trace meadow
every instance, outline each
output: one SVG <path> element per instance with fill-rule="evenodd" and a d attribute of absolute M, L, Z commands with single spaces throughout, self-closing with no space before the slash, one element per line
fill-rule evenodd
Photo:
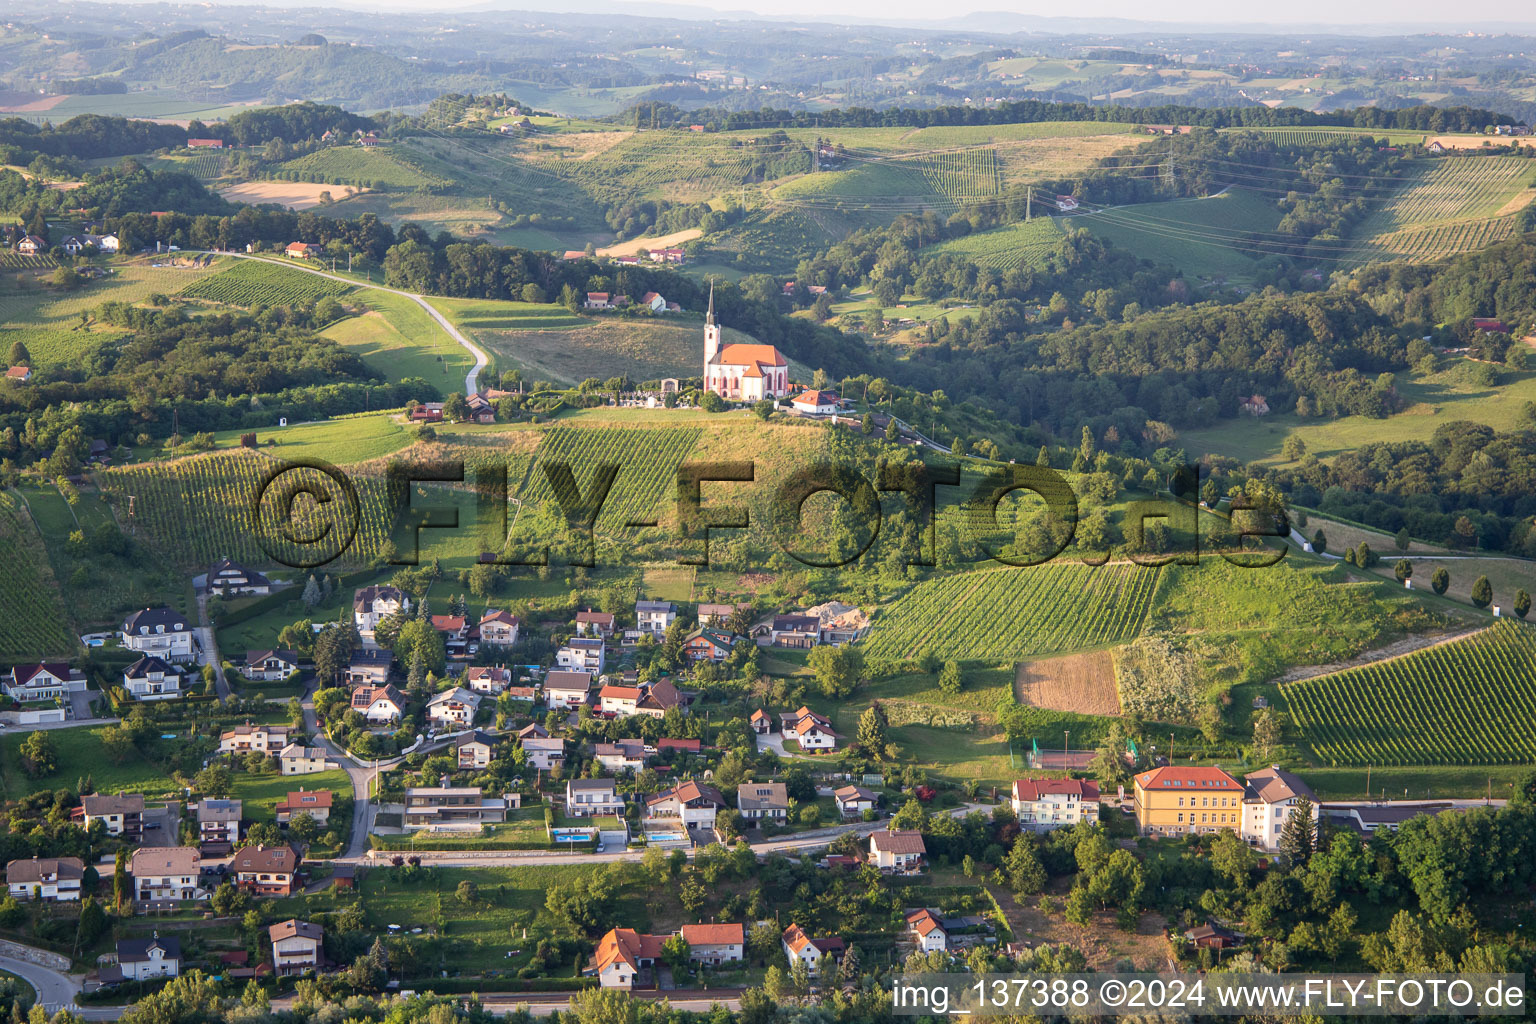
<path fill-rule="evenodd" d="M 276 261 L 238 259 L 222 262 L 217 273 L 203 278 L 180 291 L 181 297 L 205 300 L 222 304 L 249 308 L 259 305 L 308 306 L 326 297 L 339 297 L 352 291 L 352 285 L 313 274 L 299 272 Z"/>
<path fill-rule="evenodd" d="M 278 165 L 277 169 L 284 176 L 298 180 L 347 184 L 367 188 L 415 189 L 420 187 L 446 185 L 449 181 L 434 174 L 426 173 L 411 165 L 409 158 L 401 159 L 405 151 L 393 146 L 366 148 L 351 145 L 328 147 Z"/>
<path fill-rule="evenodd" d="M 541 327 L 537 318 L 529 317 L 527 327 L 485 326 L 492 323 L 518 323 L 513 319 L 490 318 L 458 324 L 496 358 L 498 366 L 519 368 L 527 379 L 544 379 L 563 384 L 576 384 L 590 377 L 603 380 L 623 375 L 636 382 L 671 377 L 697 376 L 701 372 L 702 354 L 701 329 L 697 321 L 675 322 L 661 318 L 635 317 L 576 318 L 577 327 L 558 327 L 553 316 Z M 725 344 L 756 340 L 728 327 L 725 331 Z"/>
<path fill-rule="evenodd" d="M 8 801 L 36 792 L 74 786 L 78 778 L 89 774 L 100 793 L 139 792 L 150 798 L 181 799 L 183 794 L 162 758 L 175 744 L 174 740 L 157 739 L 152 742 L 148 756 L 136 749 L 132 749 L 121 764 L 113 762 L 104 752 L 101 735 L 107 725 L 50 730 L 50 738 L 54 741 L 59 769 L 50 775 L 33 779 L 22 770 L 18 749 L 27 732 L 9 730 L 0 737 L 0 787 Z"/>
<path fill-rule="evenodd" d="M 8 661 L 31 661 L 72 655 L 77 642 L 67 628 L 68 619 L 40 536 L 27 509 L 13 492 L 0 492 L 0 545 L 8 554 L 0 563 L 0 619 L 5 625 L 0 631 L 0 659 Z"/>
<path fill-rule="evenodd" d="M 320 332 L 360 357 L 371 367 L 393 383 L 413 377 L 427 381 L 445 394 L 462 389 L 464 377 L 473 364 L 473 357 L 415 302 L 407 297 L 375 289 L 363 289 L 352 297 L 367 307 L 367 312 L 340 320 Z"/>
<path fill-rule="evenodd" d="M 1234 279 L 1252 272 L 1255 259 L 1263 255 L 1250 238 L 1273 231 L 1280 221 L 1280 211 L 1263 195 L 1231 187 L 1220 194 L 1207 197 L 1111 208 L 1063 219 L 1065 228 L 1083 228 L 1138 256 L 1174 266 L 1191 276 L 1207 279 Z"/>
<path fill-rule="evenodd" d="M 1505 619 L 1487 630 L 1396 658 L 1281 687 L 1283 702 L 1303 740 L 1329 765 L 1514 764 L 1536 761 L 1536 717 L 1529 711 L 1536 702 L 1536 635 L 1526 626 Z"/>

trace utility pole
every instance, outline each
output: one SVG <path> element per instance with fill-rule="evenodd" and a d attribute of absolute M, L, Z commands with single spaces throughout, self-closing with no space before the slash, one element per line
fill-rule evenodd
<path fill-rule="evenodd" d="M 1032 212 L 1032 185 L 1027 187 L 1026 198 L 1026 224 L 1031 220 Z"/>

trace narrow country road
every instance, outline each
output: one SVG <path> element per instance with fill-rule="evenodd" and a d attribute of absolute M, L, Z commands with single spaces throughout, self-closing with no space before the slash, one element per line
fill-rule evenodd
<path fill-rule="evenodd" d="M 475 364 L 465 377 L 465 396 L 477 392 L 477 377 L 490 361 L 484 352 L 461 332 L 422 295 L 367 282 L 357 282 L 351 278 L 295 263 L 249 254 L 212 250 L 183 250 L 188 254 L 205 254 L 272 263 L 292 269 L 348 284 L 357 288 L 381 291 L 405 297 L 419 305 L 445 332 L 474 357 Z"/>

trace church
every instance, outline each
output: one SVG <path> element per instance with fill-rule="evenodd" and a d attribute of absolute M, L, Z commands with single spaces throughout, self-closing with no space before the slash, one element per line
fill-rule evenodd
<path fill-rule="evenodd" d="M 779 398 L 789 395 L 788 364 L 783 354 L 774 345 L 734 343 L 722 346 L 723 329 L 715 320 L 713 305 L 713 289 L 711 285 L 704 336 L 704 388 L 729 401 L 754 402 L 767 398 Z"/>

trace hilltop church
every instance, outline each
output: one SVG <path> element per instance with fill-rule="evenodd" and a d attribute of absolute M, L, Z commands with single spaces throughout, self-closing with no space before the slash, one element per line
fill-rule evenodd
<path fill-rule="evenodd" d="M 754 402 L 767 398 L 779 398 L 789 395 L 788 366 L 785 356 L 774 345 L 734 343 L 722 346 L 722 327 L 716 323 L 713 306 L 713 289 L 711 285 L 704 335 L 704 388 L 729 401 Z"/>

